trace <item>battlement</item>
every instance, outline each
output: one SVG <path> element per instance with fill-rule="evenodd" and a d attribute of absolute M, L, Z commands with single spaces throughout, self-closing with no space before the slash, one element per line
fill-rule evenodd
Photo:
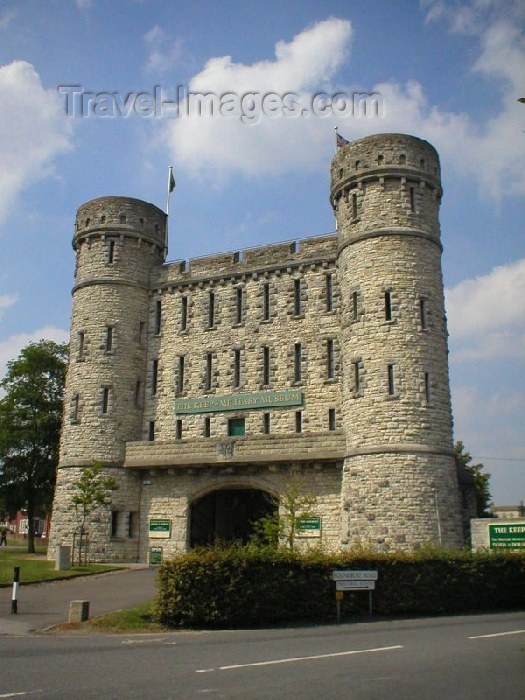
<path fill-rule="evenodd" d="M 193 258 L 188 261 L 183 260 L 171 261 L 158 270 L 158 277 L 154 284 L 157 285 L 204 280 L 205 279 L 249 274 L 302 265 L 337 257 L 337 234 L 331 233 L 302 239 L 232 251 Z"/>
<path fill-rule="evenodd" d="M 418 181 L 424 181 L 441 192 L 439 156 L 433 146 L 427 141 L 405 134 L 379 134 L 366 137 L 350 143 L 339 149 L 331 163 L 331 201 L 333 205 L 338 197 L 343 195 L 345 191 L 367 180 L 392 177 L 397 178 L 413 178 Z"/>
<path fill-rule="evenodd" d="M 166 226 L 166 214 L 154 205 L 135 198 L 115 196 L 107 196 L 93 199 L 80 206 L 77 212 L 73 242 L 75 248 L 81 240 L 87 237 L 109 234 L 138 236 L 164 247 Z"/>

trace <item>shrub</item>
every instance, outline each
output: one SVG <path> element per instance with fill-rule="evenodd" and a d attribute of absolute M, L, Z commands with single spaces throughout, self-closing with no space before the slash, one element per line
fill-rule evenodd
<path fill-rule="evenodd" d="M 156 619 L 163 624 L 178 627 L 251 627 L 334 621 L 335 614 L 335 585 L 331 578 L 334 569 L 377 569 L 380 576 L 373 595 L 374 611 L 382 615 L 461 613 L 476 611 L 525 607 L 525 556 L 512 554 L 483 555 L 464 552 L 430 551 L 411 554 L 349 554 L 331 555 L 316 551 L 305 554 L 267 548 L 232 547 L 195 550 L 166 562 L 160 567 L 158 576 L 159 590 L 155 608 Z M 364 591 L 345 592 L 342 608 L 342 619 L 365 613 L 368 608 L 368 597 Z"/>

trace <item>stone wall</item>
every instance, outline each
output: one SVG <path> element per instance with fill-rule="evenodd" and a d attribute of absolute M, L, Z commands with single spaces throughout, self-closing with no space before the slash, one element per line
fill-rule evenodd
<path fill-rule="evenodd" d="M 106 467 L 103 472 L 114 479 L 119 487 L 109 495 L 107 506 L 98 508 L 92 513 L 87 522 L 89 545 L 89 557 L 91 561 L 136 561 L 138 557 L 139 534 L 138 525 L 138 515 L 140 508 L 140 475 L 118 468 Z M 52 525 L 48 550 L 48 558 L 55 558 L 57 544 L 73 546 L 75 532 L 78 540 L 81 517 L 72 504 L 72 497 L 75 492 L 75 483 L 81 477 L 82 471 L 80 467 L 68 467 L 58 469 L 52 520 Z M 116 533 L 112 537 L 112 511 L 118 512 Z M 129 526 L 130 513 L 135 513 L 136 527 L 130 533 Z"/>
<path fill-rule="evenodd" d="M 260 489 L 274 495 L 284 493 L 292 482 L 305 492 L 316 497 L 316 503 L 311 509 L 322 518 L 322 537 L 308 539 L 308 544 L 316 546 L 320 544 L 328 550 L 337 550 L 340 544 L 340 508 L 341 464 L 334 463 L 291 469 L 288 465 L 268 467 L 263 465 L 237 468 L 231 467 L 227 472 L 211 468 L 191 469 L 175 473 L 171 470 L 157 470 L 150 472 L 146 480 L 147 485 L 142 485 L 140 561 L 148 561 L 150 546 L 162 547 L 164 559 L 186 550 L 189 542 L 190 520 L 190 506 L 193 501 L 216 489 L 229 488 Z M 173 525 L 170 539 L 148 538 L 149 521 L 153 518 L 169 519 Z"/>
<path fill-rule="evenodd" d="M 350 543 L 359 537 L 383 549 L 434 541 L 450 546 L 463 544 L 461 509 L 452 444 L 452 420 L 448 374 L 447 334 L 444 305 L 438 213 L 440 194 L 438 155 L 429 144 L 409 136 L 390 134 L 369 137 L 343 147 L 332 162 L 332 201 L 337 216 L 339 241 L 338 271 L 343 303 L 341 318 L 341 345 L 343 352 L 342 414 L 347 446 L 342 496 L 343 507 L 349 514 L 346 540 Z"/>
<path fill-rule="evenodd" d="M 271 432 L 281 434 L 295 432 L 295 412 L 302 409 L 302 429 L 306 432 L 328 431 L 329 408 L 336 411 L 336 429 L 341 427 L 339 382 L 341 374 L 339 335 L 339 289 L 335 266 L 336 237 L 326 236 L 299 242 L 299 246 L 285 244 L 247 250 L 241 256 L 235 252 L 193 260 L 187 266 L 177 263 L 156 270 L 152 283 L 154 291 L 150 304 L 150 339 L 148 351 L 143 437 L 147 440 L 150 421 L 155 421 L 155 440 L 169 441 L 175 438 L 177 417 L 182 419 L 182 437 L 197 438 L 204 436 L 204 415 L 176 416 L 173 409 L 175 398 L 221 395 L 301 387 L 305 403 L 300 407 L 209 414 L 212 436 L 227 435 L 228 418 L 245 417 L 247 435 L 263 433 L 263 412 L 269 412 Z M 297 381 L 294 374 L 295 344 L 301 344 L 301 378 Z M 263 347 L 269 348 L 269 382 L 265 384 L 263 372 Z M 327 342 L 333 341 L 333 376 L 329 378 L 327 364 Z M 210 352 L 212 356 L 212 380 L 210 389 L 206 387 L 206 356 Z M 160 333 L 153 333 L 156 321 L 157 302 L 161 302 L 162 318 Z M 239 352 L 240 372 L 238 385 L 234 371 L 235 351 Z M 327 276 L 332 284 L 331 310 L 327 306 Z M 153 388 L 153 361 L 158 361 L 157 387 Z M 300 283 L 300 309 L 295 306 L 296 280 Z M 182 331 L 183 304 L 187 304 L 187 325 Z M 210 294 L 213 294 L 214 318 L 210 327 Z M 180 378 L 180 357 L 184 357 L 184 378 Z M 265 293 L 270 301 L 265 320 Z M 238 311 L 238 294 L 242 295 L 242 309 Z"/>

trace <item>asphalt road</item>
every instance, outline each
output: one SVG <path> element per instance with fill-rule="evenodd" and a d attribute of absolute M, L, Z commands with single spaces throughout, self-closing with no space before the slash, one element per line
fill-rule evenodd
<path fill-rule="evenodd" d="M 158 635 L 67 637 L 0 637 L 0 698 L 75 699 L 135 699 L 192 698 L 209 695 L 218 698 L 269 699 L 422 700 L 522 700 L 525 696 L 525 615 L 514 613 L 395 621 L 275 630 L 171 633 Z"/>

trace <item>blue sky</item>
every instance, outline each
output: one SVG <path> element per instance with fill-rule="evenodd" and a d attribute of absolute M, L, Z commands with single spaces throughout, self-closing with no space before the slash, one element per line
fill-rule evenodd
<path fill-rule="evenodd" d="M 334 222 L 328 199 L 334 125 L 348 140 L 388 130 L 410 133 L 429 140 L 440 152 L 445 193 L 441 213 L 455 434 L 491 473 L 494 502 L 509 505 L 525 499 L 525 243 L 523 230 L 525 182 L 525 106 L 516 101 L 525 95 L 525 6 L 518 0 L 422 1 L 275 1 L 81 0 L 0 0 L 0 372 L 28 341 L 45 337 L 64 341 L 68 335 L 74 260 L 70 244 L 76 207 L 93 196 L 131 195 L 165 207 L 167 167 L 173 165 L 178 186 L 171 202 L 169 259 L 174 259 L 333 231 Z M 293 93 L 306 103 L 315 93 L 380 93 L 383 116 L 261 115 L 255 124 L 230 115 L 176 117 L 168 107 L 159 116 L 137 116 L 67 115 L 61 85 L 79 85 L 84 92 L 135 94 L 161 88 L 166 99 L 175 99 L 178 85 L 193 91 L 221 93 Z"/>

